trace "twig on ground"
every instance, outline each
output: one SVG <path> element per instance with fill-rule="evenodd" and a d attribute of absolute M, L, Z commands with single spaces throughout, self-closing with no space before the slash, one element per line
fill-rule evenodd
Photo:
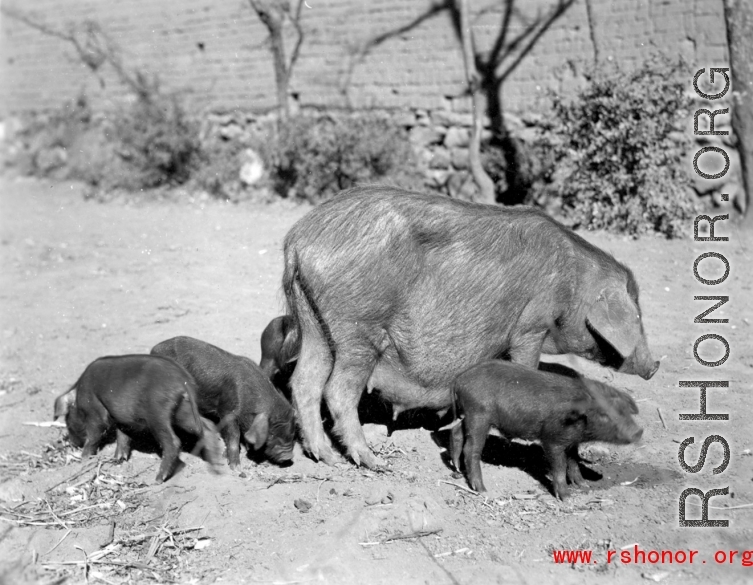
<path fill-rule="evenodd" d="M 59 540 L 57 544 L 53 546 L 50 550 L 45 553 L 44 552 L 44 556 L 48 555 L 58 548 L 63 541 L 69 536 L 72 530 L 68 529 L 64 536 Z"/>
<path fill-rule="evenodd" d="M 448 481 L 444 480 L 438 480 L 438 483 L 444 483 L 473 494 L 476 495 L 480 495 L 480 493 L 474 490 L 453 482 Z"/>
<path fill-rule="evenodd" d="M 661 408 L 657 408 L 657 411 L 662 424 L 664 429 L 666 430 L 667 428 L 667 424 L 666 426 L 665 420 L 662 413 Z"/>
<path fill-rule="evenodd" d="M 69 482 L 79 477 L 92 469 L 97 465 L 98 461 L 93 461 L 92 463 L 88 464 L 85 468 L 80 470 L 73 475 L 66 479 L 61 481 L 56 484 L 45 490 L 45 492 L 49 492 L 61 485 Z"/>
<path fill-rule="evenodd" d="M 75 544 L 75 549 L 81 550 L 85 557 L 84 564 L 84 571 L 85 581 L 88 585 L 89 581 L 89 576 L 90 564 L 87 552 L 81 547 Z"/>
<path fill-rule="evenodd" d="M 364 542 L 358 543 L 362 546 L 369 546 L 385 544 L 400 540 L 404 540 L 425 537 L 442 532 L 443 528 L 437 528 L 439 529 L 424 531 L 419 531 L 411 533 L 393 536 L 374 542 Z"/>
<path fill-rule="evenodd" d="M 323 483 L 327 481 L 328 481 L 329 478 L 325 478 L 320 481 L 317 490 L 316 505 L 318 505 L 320 500 L 319 499 L 320 493 L 320 489 Z"/>

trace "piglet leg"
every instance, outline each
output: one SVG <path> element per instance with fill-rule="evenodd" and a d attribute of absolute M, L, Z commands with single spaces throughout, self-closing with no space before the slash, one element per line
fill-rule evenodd
<path fill-rule="evenodd" d="M 117 430 L 116 447 L 114 458 L 118 461 L 126 461 L 130 458 L 131 452 L 131 438 L 119 429 Z"/>

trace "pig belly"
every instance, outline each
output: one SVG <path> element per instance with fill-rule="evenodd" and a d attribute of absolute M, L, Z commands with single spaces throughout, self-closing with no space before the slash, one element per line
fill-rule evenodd
<path fill-rule="evenodd" d="M 385 399 L 393 404 L 396 412 L 419 408 L 425 408 L 439 410 L 446 408 L 451 405 L 451 391 L 449 387 L 434 387 L 428 388 L 409 378 L 405 375 L 399 366 L 380 361 L 375 367 L 367 384 L 367 389 L 370 393 L 375 387 Z"/>

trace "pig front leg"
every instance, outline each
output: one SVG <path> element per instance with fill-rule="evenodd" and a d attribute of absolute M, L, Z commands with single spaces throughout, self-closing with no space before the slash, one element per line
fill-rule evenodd
<path fill-rule="evenodd" d="M 569 492 L 566 481 L 568 464 L 564 447 L 558 444 L 547 443 L 543 445 L 545 454 L 550 464 L 554 495 L 561 500 L 565 499 L 569 496 Z"/>
<path fill-rule="evenodd" d="M 116 439 L 116 448 L 114 456 L 115 460 L 120 461 L 126 461 L 130 458 L 131 452 L 131 438 L 118 428 Z"/>
<path fill-rule="evenodd" d="M 82 449 L 81 458 L 85 459 L 96 454 L 102 439 L 110 426 L 104 421 L 100 420 L 95 417 L 90 417 L 87 422 L 86 431 L 86 439 Z"/>
<path fill-rule="evenodd" d="M 450 454 L 453 465 L 456 471 L 460 472 L 460 460 L 464 445 L 463 426 L 462 420 L 450 430 L 451 435 L 450 438 Z"/>
<path fill-rule="evenodd" d="M 566 448 L 567 468 L 567 479 L 570 483 L 575 485 L 580 488 L 587 489 L 591 488 L 581 474 L 579 462 L 580 458 L 578 454 L 578 446 L 577 445 Z"/>

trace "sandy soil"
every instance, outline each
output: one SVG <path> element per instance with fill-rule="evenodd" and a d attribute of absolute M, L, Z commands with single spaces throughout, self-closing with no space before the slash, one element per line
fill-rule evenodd
<path fill-rule="evenodd" d="M 715 244 L 647 238 L 638 241 L 602 234 L 584 235 L 632 267 L 639 281 L 645 322 L 654 355 L 667 357 L 651 382 L 615 373 L 612 384 L 630 391 L 640 406 L 645 439 L 638 446 L 589 448 L 592 489 L 559 503 L 550 493 L 539 446 L 516 444 L 506 449 L 492 436 L 485 451 L 484 478 L 490 493 L 484 498 L 461 489 L 465 480 L 454 476 L 431 432 L 417 425 L 388 436 L 384 425 L 366 424 L 368 441 L 389 464 L 382 474 L 344 464 L 329 468 L 297 453 L 294 465 L 284 468 L 244 459 L 240 473 L 225 468 L 216 476 L 197 458 L 184 453 L 185 468 L 165 485 L 154 485 L 158 456 L 138 452 L 124 465 L 110 462 L 114 446 L 105 447 L 96 461 L 80 463 L 61 429 L 23 424 L 51 420 L 53 398 L 73 383 L 89 362 L 101 355 L 146 352 L 159 341 L 183 333 L 259 360 L 259 335 L 268 321 L 281 312 L 282 239 L 288 228 L 308 210 L 280 203 L 262 207 L 197 201 L 190 204 L 120 201 L 103 204 L 84 200 L 78 186 L 5 179 L 0 182 L 0 303 L 0 582 L 111 583 L 155 581 L 249 583 L 635 583 L 643 579 L 670 583 L 753 582 L 753 567 L 742 567 L 742 551 L 753 549 L 753 507 L 711 511 L 711 518 L 729 518 L 729 528 L 678 528 L 678 496 L 685 487 L 729 487 L 730 496 L 711 499 L 712 507 L 742 506 L 753 502 L 751 399 L 753 364 L 753 238 L 732 227 L 716 231 L 730 236 L 729 243 Z M 606 549 L 633 550 L 636 543 L 642 550 L 699 550 L 693 564 L 607 564 Z M 695 436 L 686 458 L 694 464 L 704 438 L 717 432 L 729 442 L 732 460 L 723 475 L 711 474 L 722 458 L 719 444 L 710 448 L 706 465 L 698 474 L 684 474 L 677 461 L 680 441 Z M 698 391 L 678 388 L 678 380 L 729 380 L 729 389 L 709 389 L 709 412 L 730 412 L 730 422 L 679 422 L 677 413 L 698 411 Z M 719 287 L 704 287 L 693 278 L 693 260 L 704 251 L 723 251 L 731 266 L 731 276 Z M 703 333 L 723 334 L 732 349 L 727 362 L 715 369 L 701 367 L 693 357 L 693 342 Z M 731 301 L 711 317 L 729 317 L 729 324 L 695 325 L 692 319 L 708 305 L 692 296 L 728 294 Z M 555 564 L 552 549 L 594 549 L 592 564 Z M 558 358 L 597 379 L 611 379 L 608 371 L 582 360 Z M 732 564 L 715 564 L 715 551 L 741 550 Z M 719 351 L 711 344 L 701 347 L 701 357 L 709 359 Z M 426 534 L 416 539 L 388 539 L 418 531 Z M 711 263 L 701 269 L 707 279 L 713 272 Z"/>

